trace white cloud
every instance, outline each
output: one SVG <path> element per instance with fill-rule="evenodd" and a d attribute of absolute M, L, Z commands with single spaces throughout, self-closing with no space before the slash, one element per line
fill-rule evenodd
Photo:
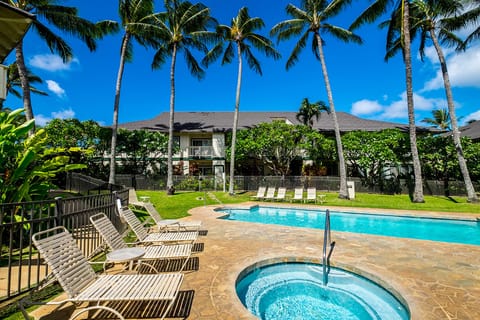
<path fill-rule="evenodd" d="M 377 118 L 384 119 L 403 119 L 408 118 L 408 110 L 407 105 L 406 92 L 401 93 L 398 99 L 385 104 L 381 104 L 377 101 L 364 99 L 356 102 L 352 104 L 351 113 L 355 115 L 373 115 Z M 414 106 L 416 111 L 430 111 L 436 109 L 444 108 L 446 106 L 446 102 L 444 99 L 428 98 L 415 93 L 414 96 Z"/>
<path fill-rule="evenodd" d="M 35 116 L 35 121 L 36 125 L 43 126 L 44 126 L 50 121 L 53 119 L 69 119 L 74 118 L 75 114 L 75 113 L 70 107 L 69 109 L 61 110 L 56 112 L 52 112 L 50 116 L 44 116 L 43 114 L 39 114 Z"/>
<path fill-rule="evenodd" d="M 351 113 L 358 116 L 371 114 L 379 112 L 382 110 L 382 106 L 377 102 L 379 101 L 373 101 L 365 99 L 352 103 Z"/>
<path fill-rule="evenodd" d="M 479 110 L 464 117 L 462 122 L 465 123 L 466 123 L 472 120 L 480 120 L 480 110 Z"/>
<path fill-rule="evenodd" d="M 50 80 L 46 80 L 47 85 L 49 90 L 53 92 L 56 95 L 61 98 L 65 97 L 65 90 L 62 88 L 60 86 L 56 81 Z"/>
<path fill-rule="evenodd" d="M 44 70 L 52 72 L 59 71 L 63 71 L 70 70 L 73 63 L 79 64 L 78 59 L 74 58 L 70 61 L 65 64 L 62 59 L 58 55 L 48 54 L 42 55 L 35 55 L 29 60 L 29 64 L 34 67 Z"/>
<path fill-rule="evenodd" d="M 468 49 L 464 52 L 450 54 L 447 58 L 447 66 L 450 80 L 452 87 L 473 87 L 480 88 L 480 46 L 476 46 Z M 430 61 L 435 64 L 438 69 L 435 77 L 426 82 L 422 91 L 429 91 L 443 88 L 443 80 L 441 71 L 437 61 L 431 56 Z"/>

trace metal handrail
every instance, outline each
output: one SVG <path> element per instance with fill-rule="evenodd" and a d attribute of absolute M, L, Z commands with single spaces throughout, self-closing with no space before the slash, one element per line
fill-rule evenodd
<path fill-rule="evenodd" d="M 327 244 L 332 247 L 331 238 L 330 217 L 330 213 L 328 209 L 326 211 L 325 222 L 324 233 L 323 254 L 322 264 L 323 266 L 323 285 L 326 285 L 328 281 L 327 266 L 328 264 L 329 266 L 329 261 L 327 253 Z"/>

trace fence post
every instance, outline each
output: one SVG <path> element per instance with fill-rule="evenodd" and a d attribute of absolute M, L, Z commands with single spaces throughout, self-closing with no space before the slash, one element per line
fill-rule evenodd
<path fill-rule="evenodd" d="M 63 208 L 63 204 L 62 197 L 55 197 L 55 219 L 56 225 L 54 226 L 60 226 L 64 224 L 62 224 Z"/>

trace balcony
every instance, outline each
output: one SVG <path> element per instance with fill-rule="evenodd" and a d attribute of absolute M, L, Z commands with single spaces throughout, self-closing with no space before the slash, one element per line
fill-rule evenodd
<path fill-rule="evenodd" d="M 191 146 L 187 148 L 188 156 L 189 158 L 204 159 L 208 159 L 212 158 L 214 154 L 213 151 L 213 147 L 211 146 Z"/>

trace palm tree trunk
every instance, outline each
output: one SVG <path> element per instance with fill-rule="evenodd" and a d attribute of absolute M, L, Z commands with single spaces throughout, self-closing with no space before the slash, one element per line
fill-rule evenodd
<path fill-rule="evenodd" d="M 467 198 L 469 202 L 478 202 L 478 198 L 476 195 L 474 187 L 471 180 L 469 172 L 463 152 L 463 149 L 461 144 L 460 133 L 456 116 L 454 101 L 445 58 L 433 28 L 431 29 L 430 34 L 440 62 L 444 84 L 451 124 L 453 141 L 455 147 L 460 168 L 464 181 L 467 193 Z"/>
<path fill-rule="evenodd" d="M 331 90 L 328 74 L 324 56 L 323 47 L 320 36 L 317 32 L 315 35 L 318 46 L 320 60 L 328 98 L 329 104 L 329 108 L 333 118 L 335 135 L 337 147 L 339 166 L 340 181 L 339 198 L 344 199 L 349 199 L 347 188 L 347 181 L 346 166 L 344 157 L 343 148 L 338 121 L 335 110 L 332 91 Z"/>
<path fill-rule="evenodd" d="M 168 141 L 167 162 L 167 195 L 174 195 L 173 176 L 173 144 L 174 122 L 174 118 L 175 96 L 175 71 L 176 59 L 177 47 L 175 43 L 174 45 L 172 55 L 170 74 L 171 91 L 170 96 L 170 103 L 169 126 L 169 137 Z"/>
<path fill-rule="evenodd" d="M 111 145 L 110 160 L 109 183 L 110 186 L 115 184 L 116 169 L 116 151 L 117 137 L 118 123 L 118 119 L 120 100 L 121 85 L 123 76 L 125 61 L 125 56 L 130 36 L 127 32 L 124 37 L 122 42 L 121 53 L 118 72 L 115 90 L 114 108 L 113 117 L 113 123 Z"/>
<path fill-rule="evenodd" d="M 230 164 L 230 175 L 229 194 L 234 196 L 234 179 L 235 157 L 236 135 L 237 135 L 238 119 L 240 102 L 240 98 L 242 75 L 242 60 L 241 49 L 240 44 L 237 44 L 238 66 L 237 84 L 236 93 L 235 109 L 234 114 L 234 119 L 232 133 L 231 155 Z"/>
<path fill-rule="evenodd" d="M 406 79 L 406 89 L 409 124 L 409 131 L 412 159 L 414 171 L 414 189 L 412 202 L 417 203 L 424 203 L 422 174 L 416 139 L 416 128 L 414 111 L 413 90 L 412 74 L 411 53 L 411 49 L 409 19 L 409 5 L 408 0 L 403 1 L 404 6 L 403 19 L 403 28 L 402 32 L 403 36 L 403 56 L 405 65 Z"/>
<path fill-rule="evenodd" d="M 27 70 L 25 64 L 24 56 L 23 51 L 23 41 L 20 41 L 16 47 L 16 61 L 18 69 L 23 95 L 23 107 L 25 111 L 26 120 L 29 121 L 34 118 L 31 100 L 30 87 Z M 35 132 L 35 128 L 34 126 L 29 132 L 30 137 Z"/>

